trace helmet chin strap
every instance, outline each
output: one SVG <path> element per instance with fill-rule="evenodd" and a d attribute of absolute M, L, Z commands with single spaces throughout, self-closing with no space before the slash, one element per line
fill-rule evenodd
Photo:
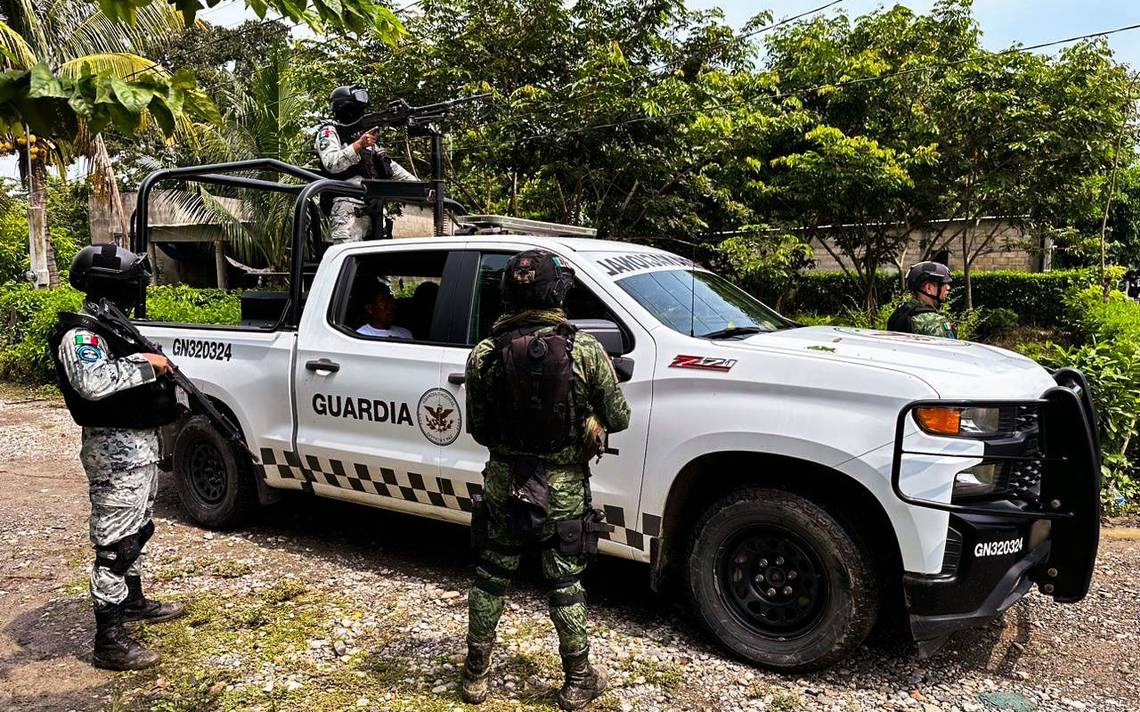
<path fill-rule="evenodd" d="M 944 300 L 940 297 L 941 289 L 940 284 L 938 290 L 934 295 L 924 290 L 925 284 L 929 284 L 933 283 L 928 281 L 923 283 L 924 284 L 920 286 L 919 293 L 931 300 L 935 304 L 931 305 L 938 310 L 943 306 Z"/>

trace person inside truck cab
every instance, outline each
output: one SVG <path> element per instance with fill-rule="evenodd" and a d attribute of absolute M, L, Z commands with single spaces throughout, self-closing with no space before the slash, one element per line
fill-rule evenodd
<path fill-rule="evenodd" d="M 412 339 L 413 335 L 409 330 L 403 327 L 393 325 L 396 312 L 396 304 L 389 287 L 382 282 L 377 281 L 364 307 L 368 317 L 368 321 L 357 329 L 357 333 L 366 336 L 402 339 Z"/>

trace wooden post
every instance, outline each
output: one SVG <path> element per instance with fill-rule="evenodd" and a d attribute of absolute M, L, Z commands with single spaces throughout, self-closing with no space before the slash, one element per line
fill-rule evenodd
<path fill-rule="evenodd" d="M 220 289 L 227 289 L 226 266 L 226 262 L 224 252 L 225 239 L 220 239 L 213 242 L 217 277 L 217 287 Z"/>

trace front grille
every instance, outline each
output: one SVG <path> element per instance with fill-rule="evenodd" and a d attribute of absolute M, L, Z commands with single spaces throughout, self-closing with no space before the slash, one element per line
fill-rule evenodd
<path fill-rule="evenodd" d="M 1031 504 L 1038 504 L 1044 464 L 1042 459 L 1008 461 L 997 487 L 998 492 L 1011 499 L 1019 499 Z M 1022 435 L 1024 438 L 1017 452 L 1007 453 L 1036 458 L 1041 456 L 1039 441 L 1039 406 L 1034 405 L 1019 405 L 1006 411 L 1002 418 L 1002 429 L 1008 432 Z"/>
<path fill-rule="evenodd" d="M 1039 426 L 1039 413 L 1038 406 L 1034 404 L 1026 404 L 1003 408 L 1000 419 L 999 425 L 1001 432 L 1011 434 L 1028 432 L 1037 430 Z"/>
<path fill-rule="evenodd" d="M 963 537 L 961 533 L 952 527 L 948 527 L 947 536 L 943 561 L 940 575 L 949 576 L 956 573 L 960 562 L 963 546 Z"/>

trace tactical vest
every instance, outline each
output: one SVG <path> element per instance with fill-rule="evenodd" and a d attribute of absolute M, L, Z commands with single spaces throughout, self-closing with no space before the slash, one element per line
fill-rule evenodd
<path fill-rule="evenodd" d="M 913 333 L 912 324 L 912 318 L 917 315 L 924 313 L 928 313 L 938 311 L 931 307 L 916 300 L 912 299 L 896 309 L 888 319 L 887 330 L 906 333 Z"/>
<path fill-rule="evenodd" d="M 577 441 L 584 429 L 585 407 L 579 407 L 574 398 L 573 350 L 576 327 L 568 323 L 562 323 L 552 329 L 546 326 L 512 330 L 494 339 L 495 348 L 484 364 L 489 405 L 484 432 L 474 434 L 478 440 L 499 444 L 517 451 L 540 455 L 554 453 Z"/>
<path fill-rule="evenodd" d="M 173 386 L 169 381 L 159 380 L 115 393 L 98 401 L 87 400 L 77 392 L 71 384 L 59 355 L 61 343 L 68 331 L 75 328 L 88 330 L 107 343 L 110 353 L 119 358 L 142 351 L 137 345 L 119 338 L 96 319 L 87 315 L 60 311 L 56 324 L 48 338 L 51 359 L 55 365 L 59 387 L 73 420 L 81 426 L 133 429 L 146 429 L 158 427 L 174 422 L 179 414 Z"/>

